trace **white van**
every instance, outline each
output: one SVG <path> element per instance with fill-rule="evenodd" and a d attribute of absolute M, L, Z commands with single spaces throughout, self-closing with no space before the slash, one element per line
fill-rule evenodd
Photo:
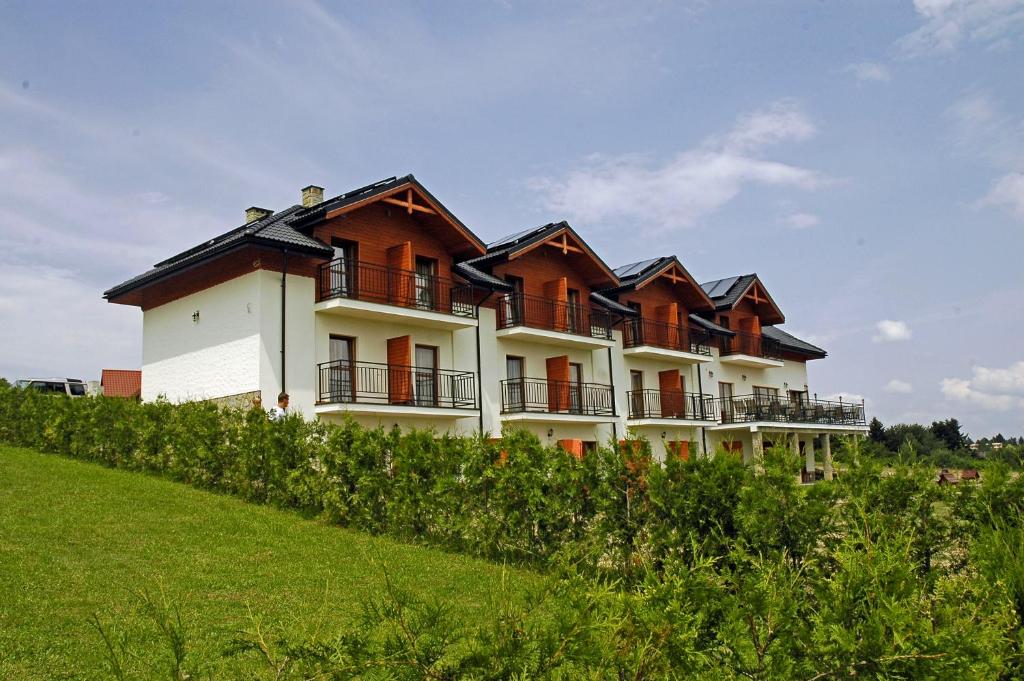
<path fill-rule="evenodd" d="M 87 395 L 87 384 L 80 379 L 64 378 L 53 378 L 49 379 L 30 379 L 18 380 L 16 383 L 17 387 L 25 389 L 31 389 L 46 394 L 58 394 L 67 395 L 73 397 L 81 397 Z"/>

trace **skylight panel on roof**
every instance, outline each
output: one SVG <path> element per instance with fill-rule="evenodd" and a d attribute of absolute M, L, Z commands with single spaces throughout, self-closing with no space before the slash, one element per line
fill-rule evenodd
<path fill-rule="evenodd" d="M 615 274 L 620 278 L 625 278 L 639 273 L 645 270 L 660 260 L 660 258 L 653 258 L 647 260 L 641 261 L 623 266 L 614 270 Z"/>
<path fill-rule="evenodd" d="M 518 232 L 504 237 L 494 242 L 487 244 L 489 250 L 494 248 L 513 243 L 529 235 L 536 233 L 545 228 L 546 227 L 539 227 Z"/>

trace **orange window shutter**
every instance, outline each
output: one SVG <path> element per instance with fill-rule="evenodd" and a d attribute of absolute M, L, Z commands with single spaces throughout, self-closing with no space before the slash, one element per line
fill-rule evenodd
<path fill-rule="evenodd" d="M 659 372 L 659 389 L 661 405 L 661 417 L 666 418 L 673 418 L 685 416 L 681 374 L 678 370 L 667 370 Z"/>
<path fill-rule="evenodd" d="M 544 296 L 549 302 L 547 306 L 549 310 L 546 321 L 550 328 L 557 331 L 564 331 L 569 328 L 568 319 L 569 312 L 568 305 L 568 289 L 566 277 L 562 277 L 544 283 L 543 288 Z"/>
<path fill-rule="evenodd" d="M 562 439 L 558 440 L 558 444 L 562 449 L 578 459 L 583 459 L 583 439 Z"/>
<path fill-rule="evenodd" d="M 689 441 L 669 441 L 667 449 L 669 453 L 677 457 L 682 460 L 687 461 L 689 460 Z"/>
<path fill-rule="evenodd" d="M 389 301 L 398 305 L 409 306 L 414 305 L 414 282 L 412 246 L 410 240 L 386 249 L 386 254 L 388 270 L 387 275 L 387 293 Z"/>
<path fill-rule="evenodd" d="M 410 335 L 387 339 L 388 375 L 388 384 L 389 404 L 401 404 L 408 403 L 412 397 L 412 378 L 411 374 L 412 352 L 412 340 Z"/>
<path fill-rule="evenodd" d="M 546 363 L 548 398 L 549 411 L 556 412 L 567 410 L 570 406 L 569 359 L 567 355 L 546 358 Z"/>

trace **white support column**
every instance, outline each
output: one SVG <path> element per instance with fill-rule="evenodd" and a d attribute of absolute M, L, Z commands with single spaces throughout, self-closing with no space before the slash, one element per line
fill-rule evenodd
<path fill-rule="evenodd" d="M 833 464 L 830 441 L 830 433 L 824 433 L 822 437 L 824 464 L 824 474 L 825 480 L 833 480 L 834 475 L 833 468 Z"/>
<path fill-rule="evenodd" d="M 814 476 L 816 469 L 816 463 L 814 447 L 814 437 L 812 433 L 806 442 L 805 451 L 805 469 L 809 472 L 811 480 L 814 480 Z"/>
<path fill-rule="evenodd" d="M 752 462 L 758 472 L 763 472 L 763 460 L 764 454 L 762 433 L 759 431 L 754 431 L 752 434 Z"/>
<path fill-rule="evenodd" d="M 791 452 L 794 457 L 799 457 L 799 434 L 795 432 L 790 434 L 790 442 Z"/>

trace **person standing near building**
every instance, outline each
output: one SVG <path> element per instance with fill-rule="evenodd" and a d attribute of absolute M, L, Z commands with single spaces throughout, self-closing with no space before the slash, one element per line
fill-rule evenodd
<path fill-rule="evenodd" d="M 270 410 L 269 414 L 270 420 L 275 421 L 283 419 L 287 416 L 287 410 L 289 403 L 289 395 L 283 391 L 278 397 L 277 405 Z"/>

